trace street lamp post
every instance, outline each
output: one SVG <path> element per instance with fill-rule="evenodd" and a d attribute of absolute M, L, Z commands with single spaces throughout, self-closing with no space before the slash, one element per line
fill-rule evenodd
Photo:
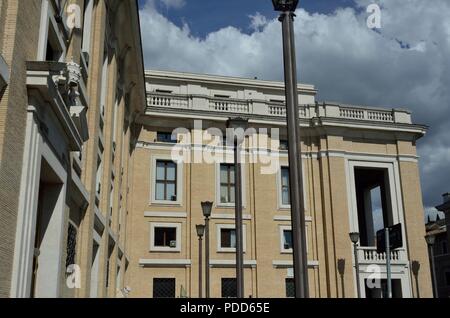
<path fill-rule="evenodd" d="M 435 235 L 426 235 L 425 237 L 428 247 L 430 262 L 431 269 L 432 279 L 433 290 L 434 298 L 438 298 L 438 293 L 436 275 L 435 265 L 434 258 L 434 253 L 433 248 L 435 241 Z"/>
<path fill-rule="evenodd" d="M 227 140 L 232 140 L 228 137 L 232 137 L 234 142 L 234 156 L 235 178 L 235 214 L 236 248 L 236 269 L 237 291 L 237 298 L 244 298 L 244 266 L 243 243 L 242 204 L 242 183 L 241 164 L 240 147 L 244 140 L 244 134 L 248 124 L 248 120 L 241 118 L 230 118 L 227 122 Z"/>
<path fill-rule="evenodd" d="M 358 232 L 351 232 L 353 233 L 349 233 L 350 238 L 353 244 L 354 256 L 355 267 L 356 275 L 357 298 L 361 298 L 360 282 L 360 278 L 359 263 L 357 249 L 357 244 L 359 240 L 359 236 L 360 236 Z"/>
<path fill-rule="evenodd" d="M 290 185 L 291 210 L 293 242 L 293 260 L 294 270 L 295 292 L 297 298 L 309 298 L 308 275 L 305 230 L 305 221 L 304 204 L 302 186 L 302 169 L 300 139 L 300 133 L 296 67 L 295 46 L 293 22 L 295 16 L 294 12 L 298 4 L 299 0 L 272 0 L 275 10 L 281 12 L 279 19 L 282 23 L 284 67 L 286 92 L 286 105 L 289 157 Z"/>
<path fill-rule="evenodd" d="M 202 298 L 202 273 L 202 240 L 205 230 L 205 225 L 201 224 L 200 225 L 196 225 L 197 237 L 198 235 L 199 243 L 199 298 Z"/>
<path fill-rule="evenodd" d="M 205 288 L 206 298 L 210 298 L 210 272 L 209 239 L 209 221 L 210 219 L 213 202 L 206 201 L 201 203 L 203 213 L 205 220 L 205 283 L 206 287 Z"/>

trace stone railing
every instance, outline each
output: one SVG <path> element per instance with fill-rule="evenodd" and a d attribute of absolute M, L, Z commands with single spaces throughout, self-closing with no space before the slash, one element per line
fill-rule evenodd
<path fill-rule="evenodd" d="M 147 100 L 148 106 L 161 107 L 175 108 L 186 109 L 189 107 L 189 98 L 186 96 L 182 96 L 167 94 L 158 93 L 156 94 L 148 94 L 147 96 Z"/>
<path fill-rule="evenodd" d="M 286 117 L 286 106 L 282 103 L 276 103 L 272 101 L 258 100 L 247 100 L 228 98 L 221 98 L 206 96 L 197 96 L 163 93 L 156 93 L 147 94 L 148 111 L 152 111 L 153 107 L 161 108 L 184 109 L 222 113 L 231 113 L 260 116 L 277 117 Z M 390 109 L 392 110 L 363 107 L 351 106 L 329 103 L 315 103 L 317 104 L 299 105 L 299 116 L 304 119 L 321 118 L 333 118 L 356 121 L 362 121 L 382 123 L 396 123 L 411 124 L 411 116 L 409 112 L 401 109 Z"/>
<path fill-rule="evenodd" d="M 339 113 L 339 117 L 348 119 L 365 120 L 385 122 L 394 122 L 393 111 L 375 110 L 370 110 L 358 108 L 344 107 L 340 106 Z"/>
<path fill-rule="evenodd" d="M 214 111 L 228 112 L 237 113 L 249 113 L 249 106 L 248 102 L 225 98 L 211 98 L 209 101 L 209 108 Z"/>
<path fill-rule="evenodd" d="M 286 116 L 286 109 L 285 105 L 279 104 L 273 105 L 275 104 L 268 104 L 268 111 L 269 115 L 276 116 Z"/>
<path fill-rule="evenodd" d="M 375 247 L 358 247 L 357 251 L 358 253 L 358 259 L 360 264 L 373 264 L 386 265 L 386 257 L 387 257 L 386 253 L 378 253 Z M 390 252 L 390 259 L 392 264 L 399 264 L 408 263 L 408 261 L 405 249 L 400 248 Z"/>

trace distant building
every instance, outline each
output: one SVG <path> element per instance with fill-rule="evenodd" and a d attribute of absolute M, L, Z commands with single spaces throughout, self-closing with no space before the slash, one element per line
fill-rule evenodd
<path fill-rule="evenodd" d="M 236 296 L 235 267 L 234 192 L 233 146 L 224 146 L 225 123 L 229 117 L 241 116 L 249 119 L 249 127 L 258 133 L 247 135 L 243 155 L 243 179 L 245 274 L 245 297 L 293 297 L 292 251 L 286 119 L 283 83 L 241 78 L 157 71 L 146 71 L 147 102 L 145 115 L 139 117 L 138 122 L 143 125 L 132 160 L 134 174 L 130 189 L 130 199 L 133 203 L 128 235 L 130 262 L 126 285 L 131 287 L 130 297 L 198 297 L 198 241 L 194 225 L 204 223 L 200 203 L 207 200 L 214 201 L 210 227 L 211 297 Z M 303 162 L 310 297 L 356 297 L 356 283 L 361 286 L 362 297 L 372 298 L 383 297 L 386 289 L 386 256 L 376 251 L 375 233 L 378 228 L 399 223 L 403 225 L 404 245 L 391 253 L 394 297 L 417 297 L 416 291 L 420 289 L 420 297 L 431 297 L 431 281 L 422 214 L 423 208 L 415 143 L 426 132 L 426 127 L 412 123 L 410 112 L 399 109 L 385 109 L 316 102 L 316 88 L 311 85 L 299 84 L 298 89 L 302 134 L 301 145 Z M 360 232 L 360 245 L 357 250 L 361 273 L 358 282 L 354 271 L 353 251 L 348 232 Z M 380 270 L 381 287 L 366 287 L 375 270 Z M 410 266 L 412 261 L 420 262 L 421 266 L 418 282 L 413 279 Z M 375 190 L 379 193 L 381 209 L 374 209 Z M 174 158 L 180 151 L 184 152 L 186 161 Z M 272 162 L 274 172 L 264 171 Z M 279 136 L 274 134 L 273 128 L 279 128 Z M 203 156 L 209 160 L 195 160 Z"/>
<path fill-rule="evenodd" d="M 439 298 L 450 298 L 450 255 L 449 251 L 450 233 L 446 230 L 449 228 L 450 220 L 450 194 L 444 194 L 444 204 L 435 207 L 446 214 L 445 220 L 438 217 L 435 221 L 428 221 L 426 228 L 427 235 L 435 235 L 435 242 L 433 248 L 436 271 L 436 277 L 438 293 Z"/>

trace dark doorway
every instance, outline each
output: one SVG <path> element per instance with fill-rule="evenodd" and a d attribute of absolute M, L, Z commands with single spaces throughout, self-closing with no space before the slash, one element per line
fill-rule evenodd
<path fill-rule="evenodd" d="M 222 287 L 221 294 L 222 298 L 236 298 L 237 296 L 237 282 L 235 278 L 222 278 Z"/>
<path fill-rule="evenodd" d="M 387 295 L 387 281 L 386 279 L 382 279 L 380 283 L 380 288 L 369 288 L 367 284 L 367 280 L 365 280 L 365 286 L 366 298 L 388 298 Z M 393 279 L 391 280 L 392 284 L 392 298 L 403 298 L 401 280 L 399 279 Z"/>
<path fill-rule="evenodd" d="M 355 182 L 360 239 L 361 246 L 376 246 L 376 232 L 381 229 L 393 225 L 391 197 L 390 196 L 389 177 L 387 169 L 367 168 L 355 167 Z"/>
<path fill-rule="evenodd" d="M 175 298 L 176 280 L 173 278 L 154 278 L 153 283 L 153 298 Z"/>

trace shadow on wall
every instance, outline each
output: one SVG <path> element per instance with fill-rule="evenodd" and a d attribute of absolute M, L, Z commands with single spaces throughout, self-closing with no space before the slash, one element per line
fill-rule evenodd
<path fill-rule="evenodd" d="M 417 261 L 412 261 L 411 264 L 411 269 L 415 279 L 416 287 L 417 298 L 420 298 L 420 293 L 419 282 L 418 278 L 420 267 L 420 263 Z"/>
<path fill-rule="evenodd" d="M 345 267 L 345 259 L 338 259 L 337 264 L 338 272 L 340 276 L 341 280 L 342 296 L 342 298 L 345 298 L 345 285 L 344 281 Z"/>

